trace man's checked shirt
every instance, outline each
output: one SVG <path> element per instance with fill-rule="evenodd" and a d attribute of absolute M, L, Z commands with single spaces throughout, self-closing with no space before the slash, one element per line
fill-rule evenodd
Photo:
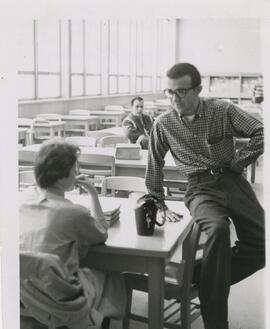
<path fill-rule="evenodd" d="M 163 185 L 163 174 L 164 158 L 167 152 L 170 151 L 181 175 L 189 176 L 206 170 L 223 167 L 228 167 L 237 172 L 241 172 L 244 168 L 256 160 L 263 152 L 263 127 L 262 123 L 238 107 L 234 104 L 219 100 L 213 99 L 200 99 L 198 110 L 193 121 L 189 123 L 174 110 L 165 113 L 157 118 L 152 129 L 150 138 L 148 158 L 148 163 L 146 173 L 146 185 L 149 192 L 161 199 L 164 199 Z M 241 150 L 235 152 L 234 143 L 234 137 L 243 138 L 250 138 L 249 143 Z"/>

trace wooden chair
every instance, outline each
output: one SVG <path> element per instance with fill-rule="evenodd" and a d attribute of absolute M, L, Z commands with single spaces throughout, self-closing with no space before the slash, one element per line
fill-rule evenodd
<path fill-rule="evenodd" d="M 70 277 L 64 264 L 57 255 L 35 252 L 20 252 L 20 318 L 20 329 L 64 329 L 75 328 L 74 321 L 79 321 L 87 313 L 88 305 L 82 289 L 79 290 L 78 283 L 72 283 Z M 110 319 L 105 317 L 101 329 L 109 329 Z M 62 310 L 66 314 L 70 313 L 70 318 L 62 316 L 62 320 L 59 315 Z M 24 305 L 24 303 L 32 309 L 33 313 L 29 311 Z M 50 285 L 46 286 L 49 279 Z M 35 309 L 35 301 L 37 305 L 37 309 Z M 43 314 L 42 319 L 38 318 Z M 72 301 L 75 305 L 72 307 Z M 82 327 L 82 323 L 78 326 Z"/>
<path fill-rule="evenodd" d="M 199 304 L 194 302 L 198 297 L 198 287 L 192 283 L 193 274 L 196 258 L 197 251 L 201 250 L 202 246 L 199 242 L 201 232 L 198 224 L 194 223 L 188 235 L 183 244 L 182 253 L 182 258 L 179 263 L 171 262 L 166 266 L 165 273 L 166 276 L 164 284 L 165 294 L 164 293 L 165 300 L 170 301 L 164 309 L 164 327 L 174 329 L 191 329 L 191 323 L 200 316 L 200 308 Z M 131 319 L 148 323 L 147 318 L 140 315 L 131 314 L 132 298 L 133 289 L 144 292 L 148 292 L 148 278 L 146 275 L 131 273 L 126 273 L 127 299 L 126 314 L 123 323 L 123 329 L 128 329 L 130 320 Z M 175 307 L 180 303 L 180 307 Z"/>
<path fill-rule="evenodd" d="M 85 109 L 72 109 L 74 110 L 70 110 L 69 113 L 70 115 L 83 116 L 90 116 L 90 111 Z"/>
<path fill-rule="evenodd" d="M 97 146 L 100 146 L 100 139 L 106 136 L 115 136 L 115 134 L 102 131 L 97 130 L 95 131 L 88 131 L 86 134 L 87 137 L 91 137 L 96 138 L 97 142 Z"/>
<path fill-rule="evenodd" d="M 65 120 L 65 118 L 62 120 L 66 121 L 66 127 L 65 131 L 66 135 L 73 136 L 73 135 L 78 136 L 85 136 L 88 130 L 95 130 L 99 128 L 99 125 L 100 121 L 98 117 L 92 117 L 90 121 L 91 114 L 89 110 L 81 109 L 75 109 L 68 112 L 70 116 L 69 120 Z M 72 120 L 72 117 L 74 117 L 74 120 Z M 80 120 L 77 119 L 80 118 Z"/>
<path fill-rule="evenodd" d="M 103 196 L 108 196 L 110 190 L 111 194 L 109 195 L 114 196 L 116 191 L 138 192 L 145 194 L 147 191 L 145 184 L 145 179 L 139 177 L 119 176 L 116 176 L 112 177 L 107 177 L 103 179 L 102 184 L 102 188 L 101 192 Z"/>
<path fill-rule="evenodd" d="M 60 135 L 64 134 L 64 127 L 63 129 L 64 124 L 61 120 L 60 116 L 56 114 L 47 114 L 49 118 L 56 118 L 53 120 L 45 118 L 46 115 L 41 115 L 37 117 L 33 120 L 33 124 L 30 129 L 32 133 L 34 142 L 42 142 L 51 138 L 55 137 L 55 133 L 57 133 L 57 136 L 60 137 Z M 57 131 L 53 130 L 53 123 L 55 124 L 58 122 L 61 128 L 56 130 Z M 45 125 L 42 127 L 43 123 Z M 51 125 L 50 127 L 50 123 L 52 123 Z"/>
<path fill-rule="evenodd" d="M 78 284 L 68 273 L 67 268 L 57 255 L 38 252 L 25 251 L 20 253 L 20 329 L 66 329 L 75 328 L 77 323 L 88 313 L 89 307 L 83 291 Z M 104 318 L 101 329 L 109 329 L 110 322 L 110 318 Z M 70 317 L 62 315 L 60 319 L 61 311 L 64 314 L 70 314 Z M 82 328 L 82 323 L 78 325 Z M 30 307 L 32 312 L 27 309 Z"/>
<path fill-rule="evenodd" d="M 81 147 L 95 147 L 97 143 L 97 139 L 93 137 L 79 136 L 73 136 L 71 137 L 66 137 L 65 139 L 67 142 L 75 144 Z"/>
<path fill-rule="evenodd" d="M 102 137 L 99 141 L 101 147 L 114 147 L 119 143 L 129 143 L 129 141 L 128 139 L 121 135 L 114 135 L 112 136 L 108 136 Z"/>
<path fill-rule="evenodd" d="M 27 188 L 27 187 L 36 185 L 36 179 L 35 181 L 34 171 L 32 170 L 26 170 L 24 171 L 19 171 L 19 191 L 21 191 Z"/>
<path fill-rule="evenodd" d="M 79 172 L 88 176 L 93 183 L 99 187 L 101 184 L 104 177 L 111 176 L 115 176 L 115 157 L 110 155 L 98 154 L 91 154 L 87 153 L 89 154 L 80 154 L 79 158 L 79 162 L 80 166 Z"/>

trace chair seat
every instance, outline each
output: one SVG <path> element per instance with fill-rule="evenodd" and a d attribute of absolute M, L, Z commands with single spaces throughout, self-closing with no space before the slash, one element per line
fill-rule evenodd
<path fill-rule="evenodd" d="M 183 264 L 179 263 L 170 262 L 165 269 L 165 299 L 168 295 L 172 295 L 170 287 L 173 291 L 173 296 L 169 299 L 178 297 L 182 290 L 182 281 L 184 270 Z M 148 289 L 148 276 L 143 274 L 133 273 L 126 273 L 125 276 L 128 286 L 129 282 L 133 289 L 146 292 Z"/>

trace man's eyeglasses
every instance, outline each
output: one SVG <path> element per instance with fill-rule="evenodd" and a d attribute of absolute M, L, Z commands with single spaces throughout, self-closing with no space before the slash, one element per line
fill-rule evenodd
<path fill-rule="evenodd" d="M 175 90 L 169 89 L 168 88 L 163 91 L 166 96 L 171 99 L 172 98 L 174 97 L 172 96 L 176 96 L 180 98 L 184 98 L 188 92 L 192 89 L 195 89 L 192 87 L 188 88 L 180 88 Z"/>

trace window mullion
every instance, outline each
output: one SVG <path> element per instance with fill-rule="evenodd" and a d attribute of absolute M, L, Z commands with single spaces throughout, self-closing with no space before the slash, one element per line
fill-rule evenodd
<path fill-rule="evenodd" d="M 33 23 L 34 42 L 34 99 L 37 99 L 38 97 L 38 61 L 37 57 L 38 53 L 37 40 L 37 22 L 35 19 Z"/>
<path fill-rule="evenodd" d="M 68 58 L 69 64 L 68 72 L 69 80 L 69 98 L 73 97 L 72 96 L 72 21 L 70 20 L 69 19 L 68 24 L 69 34 L 68 32 L 69 40 L 68 48 L 69 54 Z"/>
<path fill-rule="evenodd" d="M 85 20 L 83 20 L 82 25 L 82 37 L 83 45 L 82 43 L 83 50 L 82 48 L 83 58 L 83 90 L 83 96 L 87 95 L 86 94 L 86 53 L 85 55 L 86 49 L 86 45 L 85 28 Z"/>
<path fill-rule="evenodd" d="M 61 22 L 59 19 L 59 70 L 60 74 L 59 79 L 59 97 L 62 97 L 63 93 L 62 92 L 62 75 L 63 77 L 62 70 L 62 33 L 61 26 Z"/>
<path fill-rule="evenodd" d="M 144 59 L 144 41 L 143 43 L 144 39 L 144 27 L 145 29 L 144 21 L 142 21 L 141 24 L 141 68 L 142 76 L 143 76 L 144 76 L 144 72 L 145 73 L 143 69 Z M 141 79 L 140 82 L 140 91 L 143 91 L 143 77 Z"/>
<path fill-rule="evenodd" d="M 116 70 L 117 74 L 116 81 L 116 92 L 118 95 L 119 91 L 119 20 L 116 20 Z"/>

